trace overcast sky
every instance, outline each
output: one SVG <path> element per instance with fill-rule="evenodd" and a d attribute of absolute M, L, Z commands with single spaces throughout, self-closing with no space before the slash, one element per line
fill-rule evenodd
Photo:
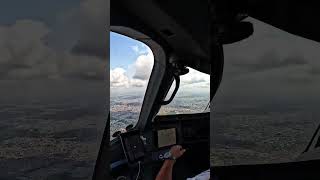
<path fill-rule="evenodd" d="M 43 0 L 45 1 L 34 0 L 28 1 L 28 3 L 15 0 L 1 3 L 0 11 L 3 13 L 0 19 L 0 52 L 1 56 L 0 63 L 0 80 L 24 80 L 53 79 L 102 80 L 106 74 L 106 60 L 107 54 L 106 45 L 108 40 L 106 31 L 107 16 L 105 1 L 101 0 L 87 0 L 53 1 Z"/>
<path fill-rule="evenodd" d="M 251 18 L 246 19 L 254 24 L 254 34 L 247 39 L 236 43 L 224 46 L 225 62 L 224 75 L 221 87 L 216 96 L 218 103 L 230 102 L 234 103 L 245 104 L 251 101 L 262 104 L 276 102 L 295 102 L 302 103 L 319 102 L 319 97 L 320 87 L 319 83 L 320 67 L 320 44 L 316 42 L 293 35 Z"/>

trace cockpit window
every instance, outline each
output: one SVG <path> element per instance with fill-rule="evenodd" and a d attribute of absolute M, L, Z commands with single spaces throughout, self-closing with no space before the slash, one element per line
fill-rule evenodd
<path fill-rule="evenodd" d="M 177 93 L 172 101 L 167 105 L 163 105 L 160 110 L 158 114 L 159 115 L 182 114 L 188 114 L 204 112 L 209 112 L 210 110 L 209 106 L 210 92 L 210 75 L 209 75 L 188 67 L 189 71 L 187 74 L 180 76 L 180 86 Z M 167 95 L 166 100 L 170 98 L 175 87 L 175 83 L 174 81 Z"/>
<path fill-rule="evenodd" d="M 110 37 L 110 119 L 111 117 L 110 132 L 111 135 L 118 130 L 123 129 L 130 124 L 134 125 L 137 123 L 142 105 L 145 92 L 153 66 L 154 60 L 153 54 L 150 48 L 143 43 L 126 36 L 111 32 Z"/>

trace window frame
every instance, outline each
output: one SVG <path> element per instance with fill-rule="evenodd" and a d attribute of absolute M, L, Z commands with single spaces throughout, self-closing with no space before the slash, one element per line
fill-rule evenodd
<path fill-rule="evenodd" d="M 144 34 L 138 31 L 128 27 L 120 26 L 110 26 L 110 32 L 116 33 L 130 38 L 138 41 L 144 44 L 149 47 L 152 52 L 154 57 L 154 61 L 153 66 L 148 83 L 146 89 L 143 99 L 142 105 L 139 113 L 139 117 L 137 122 L 133 128 L 136 129 L 143 130 L 146 126 L 148 121 L 148 117 L 151 111 L 152 107 L 151 103 L 155 102 L 157 93 L 156 93 L 159 89 L 161 82 L 162 78 L 164 77 L 166 64 L 166 55 L 164 49 L 156 42 L 151 38 Z M 114 143 L 118 139 L 116 138 L 112 140 L 111 139 L 110 143 Z"/>

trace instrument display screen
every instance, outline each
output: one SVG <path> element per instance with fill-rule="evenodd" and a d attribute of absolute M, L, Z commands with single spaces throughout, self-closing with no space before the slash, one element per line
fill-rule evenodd
<path fill-rule="evenodd" d="M 176 130 L 175 128 L 171 128 L 169 129 L 165 129 L 159 130 L 157 131 L 157 135 L 158 139 L 157 140 L 158 144 L 158 148 L 169 146 L 173 145 L 177 143 L 176 136 Z"/>

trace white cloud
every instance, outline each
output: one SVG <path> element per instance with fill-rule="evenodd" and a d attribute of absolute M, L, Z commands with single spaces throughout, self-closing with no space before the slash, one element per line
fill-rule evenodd
<path fill-rule="evenodd" d="M 122 68 L 115 68 L 110 71 L 110 87 L 113 88 L 120 87 L 124 87 L 128 88 L 129 86 L 129 79 L 126 74 L 126 71 Z"/>
<path fill-rule="evenodd" d="M 147 81 L 147 80 L 134 79 L 129 77 L 128 76 L 126 72 L 127 71 L 122 68 L 115 68 L 110 71 L 110 87 L 113 88 L 120 88 L 141 87 L 146 87 Z"/>
<path fill-rule="evenodd" d="M 110 83 L 112 88 L 123 87 L 127 88 L 134 87 L 146 87 L 149 78 L 153 67 L 154 59 L 152 51 L 148 48 L 146 54 L 143 54 L 139 55 L 135 62 L 132 65 L 128 65 L 130 71 L 128 73 L 125 69 L 117 67 L 117 68 L 111 70 L 110 75 Z M 137 52 L 141 52 L 141 49 L 137 46 L 135 46 L 131 48 L 137 50 Z M 129 76 L 131 70 L 132 71 L 134 72 L 132 76 Z"/>
<path fill-rule="evenodd" d="M 110 87 L 113 88 L 125 88 L 138 87 L 138 88 L 142 87 L 146 87 L 147 81 L 145 80 L 135 79 L 128 77 L 127 72 L 125 69 L 121 68 L 115 68 L 110 71 Z"/>
<path fill-rule="evenodd" d="M 148 49 L 148 53 L 140 55 L 137 59 L 133 65 L 128 65 L 129 69 L 135 73 L 130 78 L 127 71 L 122 68 L 116 68 L 112 70 L 110 74 L 111 76 L 111 87 L 115 88 L 116 87 L 146 87 L 153 67 L 154 59 L 153 55 L 150 49 Z M 181 76 L 181 86 L 187 86 L 185 88 L 205 88 L 210 89 L 210 76 L 204 73 L 202 73 L 191 68 L 189 68 L 189 73 L 185 75 Z"/>
<path fill-rule="evenodd" d="M 154 62 L 154 58 L 153 54 L 149 48 L 147 54 L 143 54 L 139 56 L 134 64 L 135 74 L 133 75 L 133 79 L 148 80 L 150 76 L 153 66 Z"/>
<path fill-rule="evenodd" d="M 208 88 L 210 88 L 210 75 L 197 71 L 191 68 L 189 68 L 189 73 L 180 77 L 181 86 L 189 86 L 191 85 L 195 87 Z"/>
<path fill-rule="evenodd" d="M 43 23 L 30 20 L 21 20 L 10 26 L 0 26 L 0 52 L 1 56 L 0 63 L 0 79 L 48 79 L 67 78 L 90 79 L 104 79 L 105 75 L 105 70 L 106 64 L 98 58 L 84 55 L 76 55 L 66 51 L 60 52 L 46 44 L 45 38 L 50 33 L 50 29 Z"/>
<path fill-rule="evenodd" d="M 147 83 L 147 81 L 146 80 L 134 79 L 130 79 L 130 85 L 134 87 L 145 87 Z"/>

